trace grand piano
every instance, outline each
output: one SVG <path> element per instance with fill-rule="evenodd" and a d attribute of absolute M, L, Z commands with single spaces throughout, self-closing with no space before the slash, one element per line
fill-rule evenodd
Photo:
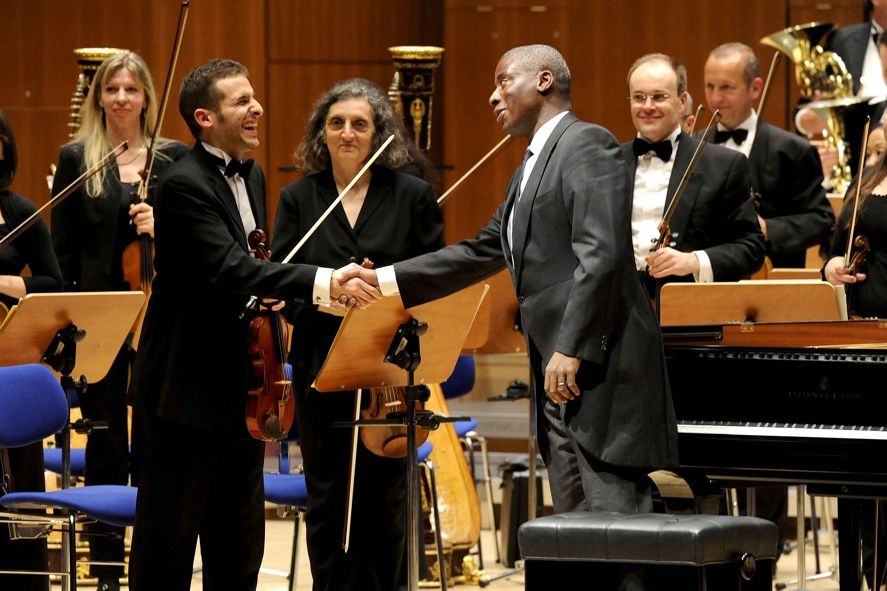
<path fill-rule="evenodd" d="M 887 415 L 882 410 L 887 379 L 887 322 L 872 319 L 822 322 L 735 323 L 710 326 L 663 326 L 663 331 L 669 375 L 678 422 L 680 469 L 676 471 L 693 486 L 736 487 L 781 484 L 804 484 L 809 493 L 839 497 L 839 513 L 851 514 L 846 498 L 887 498 Z M 859 590 L 858 569 L 843 567 L 840 576 L 841 590 Z M 839 559 L 841 565 L 855 565 L 859 560 L 856 544 L 841 544 Z M 857 539 L 859 524 L 854 520 L 839 520 L 842 540 Z"/>

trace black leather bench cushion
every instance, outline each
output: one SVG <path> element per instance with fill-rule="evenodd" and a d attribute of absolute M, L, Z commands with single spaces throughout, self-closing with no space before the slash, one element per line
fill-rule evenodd
<path fill-rule="evenodd" d="M 630 514 L 600 512 L 574 512 L 542 517 L 525 523 L 519 528 L 518 538 L 522 556 L 525 560 L 556 560 L 695 565 L 699 566 L 730 562 L 746 552 L 758 559 L 775 558 L 778 532 L 775 524 L 761 518 L 708 515 Z"/>

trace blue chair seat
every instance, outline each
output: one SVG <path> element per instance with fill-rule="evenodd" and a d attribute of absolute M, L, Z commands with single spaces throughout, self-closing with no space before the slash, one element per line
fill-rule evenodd
<path fill-rule="evenodd" d="M 304 507 L 307 505 L 307 489 L 304 474 L 276 474 L 266 473 L 264 476 L 264 497 L 266 501 L 272 502 L 277 504 Z"/>
<path fill-rule="evenodd" d="M 475 430 L 476 430 L 478 423 L 476 419 L 469 419 L 467 420 L 454 422 L 454 426 L 456 433 L 459 438 L 465 437 L 466 434 Z"/>
<path fill-rule="evenodd" d="M 430 441 L 426 441 L 417 448 L 417 458 L 420 463 L 425 461 L 433 450 L 433 445 Z"/>
<path fill-rule="evenodd" d="M 94 485 L 89 487 L 78 487 L 46 492 L 12 492 L 0 498 L 0 504 L 10 509 L 25 509 L 61 507 L 79 512 L 106 523 L 118 526 L 134 525 L 135 518 L 137 491 L 135 487 L 119 485 Z"/>
<path fill-rule="evenodd" d="M 58 474 L 62 474 L 62 448 L 43 448 L 44 462 L 44 468 Z M 83 476 L 85 473 L 85 448 L 72 448 L 70 457 L 71 476 Z"/>

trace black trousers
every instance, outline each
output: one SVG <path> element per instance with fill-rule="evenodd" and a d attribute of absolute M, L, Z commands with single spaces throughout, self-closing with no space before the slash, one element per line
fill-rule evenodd
<path fill-rule="evenodd" d="M 314 591 L 392 591 L 397 588 L 405 555 L 406 503 L 406 460 L 383 458 L 372 454 L 361 444 L 358 448 L 350 546 L 347 554 L 342 551 L 342 541 L 352 429 L 333 427 L 335 421 L 351 421 L 353 417 L 354 392 L 320 393 L 308 387 L 305 378 L 297 374 L 293 382 L 296 389 L 296 412 L 308 494 L 308 503 L 306 535 L 312 574 Z"/>
<path fill-rule="evenodd" d="M 191 588 L 192 569 L 198 537 L 200 542 L 203 590 L 250 591 L 255 590 L 264 548 L 263 457 L 265 444 L 250 437 L 244 423 L 226 428 L 202 429 L 153 416 L 146 416 L 137 408 L 134 421 L 140 423 L 143 442 L 136 521 L 130 559 L 130 590 L 135 591 L 187 591 Z"/>

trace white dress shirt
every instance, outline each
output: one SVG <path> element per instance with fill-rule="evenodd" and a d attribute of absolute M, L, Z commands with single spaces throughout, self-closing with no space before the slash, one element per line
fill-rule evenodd
<path fill-rule="evenodd" d="M 255 230 L 257 226 L 250 202 L 244 179 L 238 173 L 231 177 L 224 176 L 225 166 L 219 166 L 219 169 L 235 197 L 237 207 L 246 235 Z M 315 277 L 312 295 L 312 303 L 319 305 L 329 306 L 331 298 L 330 287 L 333 269 L 318 267 Z M 233 159 L 222 150 L 205 142 L 201 142 L 207 152 L 223 160 L 226 166 Z"/>
<path fill-rule="evenodd" d="M 659 238 L 659 225 L 663 217 L 669 183 L 677 153 L 677 139 L 681 131 L 679 126 L 666 139 L 672 142 L 673 150 L 668 163 L 651 153 L 638 157 L 634 185 L 631 222 L 633 247 L 637 270 L 642 270 L 647 267 L 646 258 L 650 253 L 651 246 Z M 713 273 L 708 255 L 703 251 L 692 251 L 697 258 L 700 270 L 698 275 L 694 275 L 694 279 L 699 282 L 713 282 Z"/>

